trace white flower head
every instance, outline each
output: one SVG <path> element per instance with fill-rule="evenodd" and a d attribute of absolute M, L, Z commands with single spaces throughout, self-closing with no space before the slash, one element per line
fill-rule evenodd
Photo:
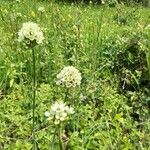
<path fill-rule="evenodd" d="M 38 9 L 38 11 L 42 13 L 45 12 L 45 8 L 42 6 L 41 5 Z"/>
<path fill-rule="evenodd" d="M 59 124 L 64 121 L 67 120 L 70 115 L 74 113 L 74 109 L 72 107 L 66 106 L 66 104 L 61 101 L 60 102 L 56 102 L 53 104 L 52 105 L 50 109 L 50 111 L 46 111 L 45 114 L 46 118 L 47 116 L 49 121 L 50 120 L 54 119 L 54 123 L 55 125 Z"/>
<path fill-rule="evenodd" d="M 75 67 L 71 66 L 66 66 L 68 67 L 64 67 L 62 71 L 61 69 L 61 71 L 57 76 L 57 80 L 56 84 L 59 85 L 63 85 L 67 87 L 67 88 L 79 86 L 81 84 L 81 80 L 82 80 L 81 74 Z"/>
<path fill-rule="evenodd" d="M 29 41 L 29 44 L 33 42 L 35 42 L 37 44 L 41 44 L 43 42 L 44 38 L 43 33 L 41 29 L 38 25 L 39 24 L 37 24 L 33 22 L 25 22 L 27 23 L 23 23 L 23 25 L 21 29 L 19 30 L 18 35 L 19 36 L 18 39 L 19 42 L 25 41 Z"/>

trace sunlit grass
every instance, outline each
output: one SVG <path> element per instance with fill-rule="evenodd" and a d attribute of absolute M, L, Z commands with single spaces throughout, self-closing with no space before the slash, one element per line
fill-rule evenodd
<path fill-rule="evenodd" d="M 36 71 L 35 69 L 36 79 L 36 92 L 35 117 L 36 126 L 35 131 L 37 147 L 41 150 L 52 148 L 57 149 L 59 142 L 55 136 L 55 126 L 48 123 L 43 113 L 49 109 L 56 100 L 63 100 L 76 109 L 69 123 L 64 124 L 64 130 L 62 133 L 64 145 L 69 149 L 75 150 L 102 149 L 136 149 L 140 147 L 140 149 L 148 149 L 150 144 L 149 141 L 149 102 L 149 89 L 144 85 L 140 85 L 140 89 L 136 89 L 136 85 L 134 84 L 136 91 L 124 91 L 124 84 L 127 85 L 135 81 L 139 81 L 142 67 L 144 73 L 146 66 L 142 60 L 146 57 L 139 58 L 136 53 L 128 52 L 128 48 L 137 40 L 136 36 L 140 36 L 139 42 L 144 48 L 139 50 L 138 54 L 145 52 L 147 36 L 148 32 L 143 28 L 150 23 L 150 9 L 139 6 L 129 7 L 121 5 L 111 8 L 106 5 L 98 6 L 94 5 L 53 3 L 49 1 L 25 0 L 19 2 L 2 0 L 0 3 L 0 33 L 1 37 L 0 42 L 0 119 L 0 149 L 32 149 L 32 85 L 33 77 L 32 70 L 32 52 L 24 45 L 18 42 L 18 32 L 24 22 L 32 21 L 37 23 L 42 29 L 45 39 L 43 45 L 35 47 Z M 67 90 L 63 87 L 56 85 L 57 75 L 61 69 L 66 66 L 73 66 L 80 70 L 82 77 L 81 86 L 76 89 L 71 89 Z M 122 51 L 127 51 L 126 60 L 124 63 L 125 68 L 119 68 L 126 71 L 117 74 L 112 71 L 114 66 L 119 57 L 118 53 Z M 127 64 L 134 64 L 134 59 L 141 59 L 142 65 L 135 67 L 135 72 L 131 72 L 134 80 L 128 76 Z M 139 116 L 139 121 L 135 121 L 131 114 Z M 45 11 L 41 13 L 37 8 L 44 7 Z M 120 78 L 125 83 L 120 82 Z"/>

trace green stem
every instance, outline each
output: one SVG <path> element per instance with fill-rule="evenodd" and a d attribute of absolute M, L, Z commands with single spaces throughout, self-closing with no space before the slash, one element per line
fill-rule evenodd
<path fill-rule="evenodd" d="M 59 125 L 58 128 L 58 134 L 59 142 L 59 146 L 60 150 L 64 150 L 63 142 L 61 136 L 61 125 Z"/>
<path fill-rule="evenodd" d="M 55 130 L 52 142 L 51 142 L 49 147 L 51 148 L 48 150 L 53 150 L 54 149 L 54 145 L 55 137 L 57 132 L 57 128 L 55 128 Z"/>
<path fill-rule="evenodd" d="M 35 52 L 33 47 L 32 52 L 32 61 L 33 65 L 32 63 L 33 67 L 33 94 L 32 107 L 32 111 L 33 119 L 32 130 L 33 134 L 32 132 L 33 136 L 33 150 L 36 150 L 36 146 L 35 135 L 35 105 L 36 91 L 36 73 L 35 62 L 36 64 L 35 56 Z"/>
<path fill-rule="evenodd" d="M 149 76 L 150 78 L 150 49 L 149 47 L 147 54 L 147 63 Z"/>
<path fill-rule="evenodd" d="M 69 90 L 67 87 L 65 90 L 65 93 L 64 102 L 67 102 Z"/>

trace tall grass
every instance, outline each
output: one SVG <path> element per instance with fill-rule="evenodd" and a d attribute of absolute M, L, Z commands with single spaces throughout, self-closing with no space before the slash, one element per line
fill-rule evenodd
<path fill-rule="evenodd" d="M 25 0 L 21 2 L 11 1 L 0 1 L 0 33 L 2 37 L 0 41 L 0 96 L 4 97 L 0 106 L 1 109 L 0 114 L 3 123 L 0 126 L 2 138 L 0 136 L 0 148 L 3 149 L 20 149 L 24 146 L 29 149 L 32 147 L 31 140 L 32 135 L 30 134 L 33 130 L 34 148 L 45 149 L 55 149 L 61 141 L 61 135 L 59 141 L 56 140 L 56 132 L 53 125 L 49 130 L 49 125 L 44 117 L 44 112 L 55 100 L 65 98 L 70 100 L 69 104 L 75 104 L 76 108 L 76 113 L 72 118 L 71 125 L 67 125 L 65 130 L 69 133 L 61 133 L 69 137 L 68 146 L 71 149 L 108 149 L 136 149 L 139 145 L 143 148 L 148 149 L 149 142 L 148 140 L 149 122 L 148 118 L 139 125 L 138 122 L 133 121 L 130 115 L 132 112 L 131 103 L 135 103 L 134 99 L 140 95 L 139 99 L 145 97 L 141 94 L 132 92 L 128 94 L 133 94 L 131 99 L 116 91 L 117 86 L 116 75 L 111 73 L 109 67 L 112 65 L 108 59 L 101 57 L 104 56 L 114 59 L 113 54 L 106 50 L 117 51 L 120 47 L 115 42 L 121 37 L 137 31 L 137 25 L 143 26 L 148 18 L 149 14 L 149 9 L 138 7 L 137 15 L 136 19 L 131 18 L 129 23 L 124 25 L 117 24 L 114 18 L 117 12 L 118 8 L 110 8 L 106 6 L 63 4 L 54 3 L 47 1 Z M 20 45 L 17 41 L 17 33 L 21 26 L 25 21 L 33 21 L 38 23 L 43 29 L 45 37 L 45 43 L 41 47 L 37 47 L 30 52 L 25 47 Z M 56 86 L 56 76 L 61 69 L 69 64 L 75 66 L 81 71 L 83 78 L 81 87 L 76 91 L 72 90 L 64 92 L 66 90 Z M 118 5 L 125 11 L 134 10 L 134 8 Z M 37 10 L 39 6 L 44 6 L 45 12 L 42 13 Z M 147 57 L 148 67 L 150 71 L 149 52 Z M 33 91 L 33 101 L 31 101 L 32 91 Z M 81 95 L 85 96 L 84 99 L 79 96 Z M 33 89 L 31 87 L 33 81 Z M 137 129 L 138 124 L 140 129 Z M 12 135 L 5 130 L 8 130 Z"/>

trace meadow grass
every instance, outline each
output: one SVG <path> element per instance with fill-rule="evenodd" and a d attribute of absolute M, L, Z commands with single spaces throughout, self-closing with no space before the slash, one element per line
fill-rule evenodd
<path fill-rule="evenodd" d="M 150 146 L 150 142 L 149 107 L 141 102 L 144 98 L 145 101 L 149 99 L 149 94 L 145 95 L 140 90 L 124 92 L 121 93 L 118 89 L 118 81 L 117 74 L 111 72 L 111 66 L 116 59 L 115 54 L 117 50 L 119 51 L 126 48 L 126 44 L 121 43 L 122 37 L 129 38 L 134 35 L 143 31 L 145 26 L 149 25 L 150 19 L 150 9 L 138 6 L 132 7 L 128 7 L 124 5 L 118 5 L 112 8 L 105 5 L 101 6 L 94 5 L 74 4 L 65 4 L 46 1 L 30 0 L 24 0 L 19 2 L 15 1 L 7 1 L 1 0 L 0 5 L 0 32 L 1 36 L 0 43 L 0 118 L 0 149 L 22 149 L 32 149 L 32 87 L 31 85 L 33 77 L 32 70 L 32 52 L 24 45 L 18 42 L 18 32 L 24 22 L 32 21 L 37 23 L 42 28 L 45 38 L 44 44 L 35 47 L 36 71 L 36 78 L 37 86 L 36 90 L 35 123 L 35 134 L 37 146 L 40 150 L 49 149 L 58 149 L 59 142 L 56 137 L 55 127 L 52 123 L 50 126 L 43 113 L 49 109 L 52 104 L 55 100 L 66 100 L 69 105 L 73 105 L 76 111 L 69 123 L 64 125 L 63 136 L 67 141 L 64 145 L 71 150 L 104 150 L 108 149 L 115 150 L 131 150 L 137 149 L 148 150 Z M 56 76 L 64 66 L 73 65 L 82 73 L 82 83 L 80 87 L 76 89 L 71 89 L 67 90 L 56 85 Z M 137 113 L 140 115 L 140 122 L 131 116 Z M 44 7 L 45 11 L 41 13 L 37 8 Z M 132 60 L 128 59 L 126 64 Z M 133 112 L 135 108 L 136 113 Z"/>

